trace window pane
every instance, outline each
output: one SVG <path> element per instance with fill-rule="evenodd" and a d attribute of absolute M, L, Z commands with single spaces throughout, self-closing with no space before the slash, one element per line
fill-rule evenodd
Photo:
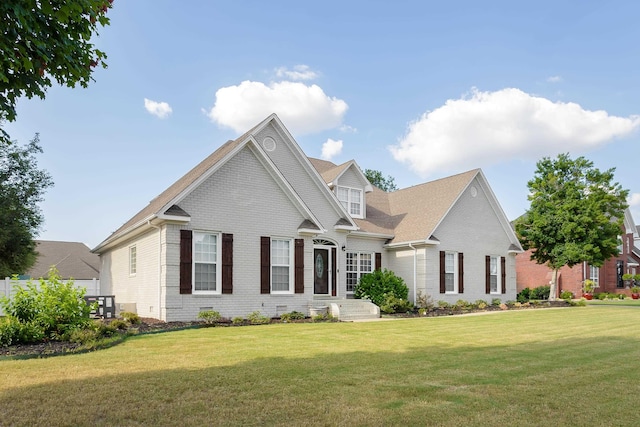
<path fill-rule="evenodd" d="M 360 254 L 360 272 L 363 273 L 368 273 L 372 271 L 372 256 L 369 252 L 365 254 Z"/>
<path fill-rule="evenodd" d="M 345 209 L 348 209 L 349 195 L 349 190 L 346 188 L 342 187 L 338 187 L 337 191 L 337 195 L 338 199 L 341 203 Z"/>
<path fill-rule="evenodd" d="M 271 265 L 283 265 L 288 266 L 290 263 L 290 242 L 287 240 L 272 240 L 271 245 Z"/>
<path fill-rule="evenodd" d="M 274 266 L 272 269 L 272 291 L 289 291 L 289 267 L 278 266 Z"/>
<path fill-rule="evenodd" d="M 217 235 L 198 233 L 194 233 L 194 261 L 196 262 L 215 263 L 217 259 Z"/>
<path fill-rule="evenodd" d="M 216 264 L 207 264 L 195 263 L 195 271 L 194 286 L 196 291 L 216 291 Z"/>
<path fill-rule="evenodd" d="M 448 292 L 453 292 L 455 291 L 454 282 L 454 274 L 452 273 L 445 273 L 445 291 Z"/>
<path fill-rule="evenodd" d="M 445 272 L 453 274 L 454 270 L 454 254 L 452 253 L 445 253 Z"/>
<path fill-rule="evenodd" d="M 350 208 L 350 213 L 353 215 L 361 215 L 361 191 L 359 190 L 351 189 Z"/>

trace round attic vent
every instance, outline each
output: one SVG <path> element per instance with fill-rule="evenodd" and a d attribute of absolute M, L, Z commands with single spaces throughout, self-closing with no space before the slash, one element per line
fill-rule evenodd
<path fill-rule="evenodd" d="M 276 148 L 276 141 L 271 137 L 267 137 L 264 139 L 262 144 L 265 150 L 270 152 L 275 150 Z"/>
<path fill-rule="evenodd" d="M 475 198 L 476 197 L 478 192 L 477 191 L 476 187 L 474 186 L 473 185 L 470 189 L 470 192 L 471 196 Z"/>

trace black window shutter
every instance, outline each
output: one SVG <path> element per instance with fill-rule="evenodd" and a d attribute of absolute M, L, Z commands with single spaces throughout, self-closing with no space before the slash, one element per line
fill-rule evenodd
<path fill-rule="evenodd" d="M 336 275 L 337 269 L 337 251 L 335 247 L 333 247 L 332 249 L 331 247 L 332 267 L 332 296 L 336 296 L 337 294 L 337 273 Z"/>
<path fill-rule="evenodd" d="M 380 252 L 376 252 L 375 255 L 375 270 L 380 270 L 382 266 L 381 258 L 382 254 Z"/>
<path fill-rule="evenodd" d="M 486 255 L 485 260 L 485 290 L 486 294 L 490 294 L 491 290 L 490 279 L 490 273 L 491 257 Z"/>
<path fill-rule="evenodd" d="M 304 239 L 295 239 L 294 260 L 294 285 L 295 293 L 304 293 Z"/>
<path fill-rule="evenodd" d="M 463 253 L 458 253 L 458 293 L 464 293 L 464 268 L 463 257 L 464 259 Z"/>
<path fill-rule="evenodd" d="M 180 269 L 179 290 L 180 294 L 192 294 L 192 230 L 180 230 Z"/>
<path fill-rule="evenodd" d="M 445 278 L 445 253 L 444 251 L 440 251 L 439 255 L 440 259 L 440 293 L 445 293 L 446 291 Z"/>
<path fill-rule="evenodd" d="M 500 259 L 501 265 L 501 292 L 502 294 L 506 294 L 506 261 L 505 257 L 501 257 Z"/>
<path fill-rule="evenodd" d="M 261 252 L 260 257 L 261 273 L 261 277 L 260 286 L 261 294 L 270 294 L 270 249 L 271 241 L 270 237 L 266 237 L 262 236 L 261 239 Z"/>
<path fill-rule="evenodd" d="M 233 294 L 233 234 L 227 234 L 223 233 L 222 236 L 222 294 Z"/>

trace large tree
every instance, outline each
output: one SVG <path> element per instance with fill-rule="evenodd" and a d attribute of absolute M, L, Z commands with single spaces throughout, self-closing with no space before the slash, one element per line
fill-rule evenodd
<path fill-rule="evenodd" d="M 53 185 L 50 175 L 37 167 L 36 154 L 42 152 L 39 142 L 39 137 L 37 133 L 33 140 L 23 148 L 15 142 L 8 144 L 0 144 L 0 277 L 4 278 L 16 274 L 22 274 L 34 263 L 36 256 L 34 240 L 44 219 L 37 203 L 42 201 L 45 190 Z"/>
<path fill-rule="evenodd" d="M 398 189 L 394 181 L 394 178 L 390 175 L 385 178 L 381 171 L 369 169 L 364 169 L 363 173 L 370 183 L 374 185 L 384 191 L 389 192 L 395 191 Z"/>
<path fill-rule="evenodd" d="M 63 85 L 74 87 L 78 84 L 87 88 L 94 67 L 101 63 L 104 68 L 106 55 L 91 43 L 92 36 L 97 33 L 98 25 L 105 26 L 110 23 L 105 14 L 114 0 L 1 0 L 0 5 L 0 86 L 0 123 L 4 120 L 10 122 L 16 120 L 16 103 L 20 96 L 45 98 L 46 89 L 52 85 L 52 79 Z M 8 144 L 8 135 L 0 128 L 2 140 Z"/>
<path fill-rule="evenodd" d="M 570 267 L 584 262 L 599 267 L 610 257 L 618 255 L 619 238 L 623 223 L 628 191 L 623 189 L 620 184 L 614 181 L 614 167 L 603 172 L 594 167 L 593 163 L 582 156 L 572 160 L 568 153 L 558 155 L 556 159 L 544 158 L 538 162 L 533 179 L 528 182 L 530 207 L 526 213 L 515 222 L 516 231 L 524 248 L 532 250 L 531 259 L 540 264 L 545 264 L 553 271 L 550 298 L 554 300 L 557 296 L 557 275 L 560 268 L 566 265 Z"/>

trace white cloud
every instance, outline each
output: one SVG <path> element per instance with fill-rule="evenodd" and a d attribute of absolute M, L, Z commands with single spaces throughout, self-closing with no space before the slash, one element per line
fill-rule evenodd
<path fill-rule="evenodd" d="M 244 132 L 272 113 L 276 113 L 294 135 L 307 134 L 339 127 L 348 108 L 347 103 L 343 100 L 327 96 L 319 86 L 315 85 L 308 86 L 302 83 L 285 81 L 266 85 L 262 82 L 244 81 L 236 86 L 223 87 L 216 92 L 216 101 L 214 106 L 207 114 L 211 120 L 222 126 L 231 128 L 237 132 Z"/>
<path fill-rule="evenodd" d="M 558 83 L 562 81 L 563 80 L 561 76 L 551 76 L 547 78 L 547 82 L 552 83 Z"/>
<path fill-rule="evenodd" d="M 167 102 L 157 102 L 144 98 L 144 102 L 145 108 L 149 113 L 156 116 L 161 119 L 165 119 L 172 113 L 172 109 Z"/>
<path fill-rule="evenodd" d="M 627 200 L 627 204 L 628 203 L 630 207 L 640 207 L 640 193 L 634 193 L 630 194 Z"/>
<path fill-rule="evenodd" d="M 357 128 L 350 126 L 345 124 L 340 127 L 340 131 L 342 132 L 349 133 L 357 133 Z"/>
<path fill-rule="evenodd" d="M 277 77 L 285 78 L 289 80 L 295 80 L 293 81 L 304 80 L 310 80 L 314 79 L 318 77 L 318 73 L 310 69 L 310 67 L 306 65 L 297 65 L 293 67 L 293 70 L 290 70 L 285 67 L 281 67 L 275 70 Z"/>
<path fill-rule="evenodd" d="M 528 94 L 512 87 L 494 92 L 483 92 L 473 89 L 469 95 L 460 99 L 447 101 L 443 106 L 424 114 L 417 120 L 409 124 L 407 133 L 397 144 L 389 148 L 396 160 L 409 164 L 413 170 L 423 176 L 440 171 L 448 172 L 487 166 L 501 161 L 517 158 L 537 159 L 542 156 L 550 156 L 562 152 L 583 151 L 601 146 L 618 137 L 623 137 L 640 128 L 640 115 L 626 118 L 607 115 L 606 111 L 588 111 L 574 103 L 555 102 Z"/>
<path fill-rule="evenodd" d="M 330 160 L 334 157 L 338 155 L 342 152 L 343 144 L 343 140 L 335 140 L 328 138 L 326 142 L 323 144 L 322 149 L 321 158 L 325 160 Z"/>

